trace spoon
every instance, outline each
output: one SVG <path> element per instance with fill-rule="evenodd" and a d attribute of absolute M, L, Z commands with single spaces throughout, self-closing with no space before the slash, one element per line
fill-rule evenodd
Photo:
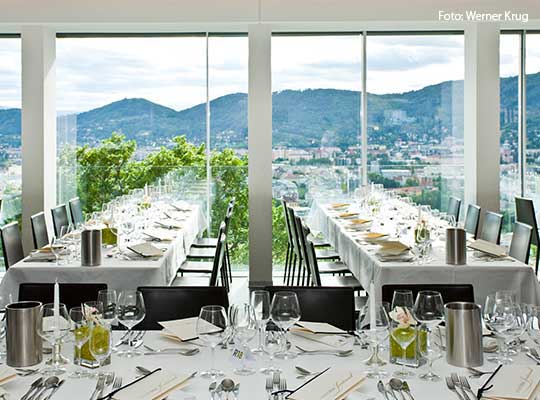
<path fill-rule="evenodd" d="M 216 382 L 212 382 L 209 386 L 209 391 L 211 395 L 212 400 L 215 399 L 217 384 Z"/>
<path fill-rule="evenodd" d="M 390 385 L 391 384 L 386 384 L 385 387 L 387 392 L 391 394 L 392 397 L 396 400 L 398 400 L 396 395 L 393 389 Z"/>
<path fill-rule="evenodd" d="M 41 399 L 43 393 L 50 389 L 52 389 L 57 386 L 59 382 L 59 378 L 57 376 L 53 376 L 48 378 L 47 378 L 44 383 L 38 391 L 33 397 L 33 398 L 37 399 Z"/>
<path fill-rule="evenodd" d="M 380 379 L 377 385 L 378 391 L 383 395 L 386 400 L 389 400 L 389 398 L 383 382 Z"/>
<path fill-rule="evenodd" d="M 409 396 L 411 400 L 415 400 L 411 393 L 410 388 L 406 380 L 402 381 L 402 387 L 404 392 Z"/>
<path fill-rule="evenodd" d="M 43 378 L 39 377 L 41 378 L 39 378 L 33 382 L 27 392 L 25 393 L 21 399 L 22 400 L 26 400 L 30 395 L 32 393 L 37 389 L 38 389 L 42 386 L 43 382 Z"/>
<path fill-rule="evenodd" d="M 63 379 L 64 380 L 60 380 L 58 384 L 54 387 L 47 397 L 44 398 L 44 400 L 49 400 L 64 383 L 66 381 Z"/>
<path fill-rule="evenodd" d="M 397 391 L 399 392 L 402 399 L 405 400 L 405 397 L 402 391 L 403 389 L 403 382 L 399 379 L 395 378 L 391 378 L 389 382 L 389 384 L 391 388 L 393 391 Z"/>
<path fill-rule="evenodd" d="M 225 379 L 223 379 L 220 385 L 223 390 L 223 391 L 228 392 L 234 391 L 235 385 L 234 381 L 228 378 Z"/>

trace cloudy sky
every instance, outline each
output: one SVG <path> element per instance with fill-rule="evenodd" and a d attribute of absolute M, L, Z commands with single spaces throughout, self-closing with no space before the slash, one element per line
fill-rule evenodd
<path fill-rule="evenodd" d="M 57 97 L 58 111 L 62 113 L 84 111 L 126 98 L 141 97 L 178 110 L 204 102 L 206 97 L 206 66 L 205 37 L 182 37 L 178 38 L 111 38 L 57 39 Z M 368 91 L 375 93 L 404 92 L 447 80 L 463 79 L 463 36 L 370 36 L 367 41 L 368 63 Z M 274 37 L 272 44 L 273 90 L 317 88 L 332 88 L 360 90 L 361 78 L 361 38 L 357 36 L 310 36 L 306 37 Z M 209 43 L 209 63 L 210 97 L 215 98 L 232 92 L 247 92 L 248 41 L 246 37 L 211 37 Z M 0 39 L 0 107 L 20 107 L 20 39 Z M 517 75 L 519 46 L 515 36 L 504 35 L 501 39 L 501 76 Z M 540 35 L 528 35 L 528 73 L 540 70 Z"/>

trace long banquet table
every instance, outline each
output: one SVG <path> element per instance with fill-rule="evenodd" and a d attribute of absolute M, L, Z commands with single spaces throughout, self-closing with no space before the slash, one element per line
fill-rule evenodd
<path fill-rule="evenodd" d="M 190 357 L 175 355 L 148 355 L 127 359 L 113 355 L 111 365 L 105 367 L 107 372 L 114 371 L 117 376 L 121 376 L 125 385 L 138 377 L 135 367 L 142 366 L 150 370 L 161 368 L 169 370 L 179 375 L 186 375 L 209 368 L 209 350 L 203 347 L 199 353 Z M 369 350 L 354 345 L 354 353 L 348 357 L 339 357 L 328 355 L 313 355 L 299 356 L 293 360 L 275 360 L 275 365 L 283 369 L 283 376 L 287 381 L 288 389 L 295 389 L 306 381 L 298 379 L 294 369 L 297 364 L 311 371 L 321 371 L 329 367 L 337 367 L 352 371 L 365 371 L 367 367 L 361 362 L 369 357 Z M 454 372 L 467 377 L 467 369 L 448 366 L 444 357 L 434 363 L 435 372 L 442 377 L 444 381 L 434 382 L 424 382 L 417 377 L 425 371 L 425 366 L 413 370 L 416 376 L 407 379 L 413 396 L 417 400 L 431 399 L 456 400 L 456 395 L 447 389 L 444 378 Z M 218 347 L 216 354 L 216 368 L 223 370 L 229 378 L 240 384 L 239 400 L 263 400 L 268 398 L 265 389 L 266 376 L 260 373 L 248 376 L 237 376 L 232 371 L 238 366 L 231 361 L 231 348 L 223 350 Z M 89 399 L 96 383 L 95 378 L 71 379 L 63 375 L 66 381 L 51 400 L 70 399 Z M 211 380 L 196 377 L 191 380 L 189 385 L 168 395 L 168 400 L 207 400 L 211 398 L 208 389 Z M 377 380 L 367 378 L 358 389 L 346 398 L 351 400 L 384 399 L 377 389 Z M 20 377 L 1 386 L 9 392 L 10 399 L 20 398 L 37 376 Z M 145 337 L 145 343 L 154 348 L 193 346 L 189 344 L 181 345 L 164 338 L 157 332 L 149 332 Z M 517 365 L 535 365 L 522 352 L 513 357 Z M 469 379 L 472 389 L 475 393 L 488 377 L 477 379 Z M 258 369 L 267 365 L 267 357 L 257 357 L 251 366 Z M 63 348 L 64 355 L 70 358 L 72 353 L 72 343 L 66 343 Z M 493 371 L 497 365 L 484 361 L 484 366 L 479 368 L 484 371 Z M 391 373 L 400 367 L 393 365 L 386 365 L 385 370 Z M 116 341 L 122 332 L 116 331 Z M 387 352 L 381 354 L 387 360 Z M 67 366 L 69 371 L 74 366 Z M 391 376 L 384 379 L 386 383 Z"/>
<path fill-rule="evenodd" d="M 331 209 L 330 204 L 318 202 L 314 202 L 309 216 L 311 225 L 317 230 L 322 232 L 326 239 L 336 250 L 352 272 L 360 281 L 367 291 L 373 278 L 377 290 L 376 297 L 380 299 L 382 285 L 391 284 L 434 283 L 447 284 L 456 283 L 473 284 L 476 302 L 482 305 L 488 294 L 493 293 L 498 290 L 511 290 L 515 292 L 522 303 L 540 304 L 540 285 L 531 267 L 509 257 L 496 260 L 477 257 L 475 253 L 468 248 L 467 264 L 459 266 L 447 265 L 445 259 L 445 242 L 437 239 L 433 244 L 431 260 L 421 265 L 411 262 L 382 262 L 376 255 L 377 245 L 362 243 L 359 239 L 359 232 L 346 229 L 347 221 L 338 217 L 338 213 Z M 383 217 L 373 216 L 373 221 Z M 408 207 L 402 203 L 399 207 Z M 394 202 L 400 202 L 394 198 Z"/>
<path fill-rule="evenodd" d="M 6 272 L 0 285 L 0 292 L 4 295 L 11 294 L 13 299 L 17 299 L 19 284 L 27 282 L 37 283 L 46 282 L 50 283 L 57 278 L 60 283 L 106 283 L 110 289 L 122 290 L 135 288 L 141 286 L 160 286 L 169 285 L 175 277 L 178 268 L 186 258 L 186 254 L 198 235 L 206 228 L 206 221 L 202 209 L 199 205 L 191 205 L 191 210 L 184 213 L 182 223 L 182 229 L 171 231 L 177 237 L 171 242 L 156 243 L 156 246 L 163 246 L 165 250 L 162 256 L 156 259 L 147 259 L 140 257 L 129 251 L 129 257 L 123 258 L 113 257 L 111 248 L 103 248 L 102 265 L 95 267 L 82 267 L 79 260 L 56 266 L 54 262 L 50 262 L 22 260 L 9 268 Z"/>

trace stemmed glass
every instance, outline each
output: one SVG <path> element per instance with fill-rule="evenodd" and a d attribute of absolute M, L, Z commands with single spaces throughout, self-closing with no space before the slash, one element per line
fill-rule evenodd
<path fill-rule="evenodd" d="M 405 368 L 407 357 L 407 349 L 410 344 L 414 342 L 417 337 L 417 330 L 415 326 L 416 322 L 412 316 L 410 308 L 397 306 L 390 314 L 391 320 L 390 324 L 391 336 L 400 347 L 402 351 L 402 368 L 394 373 L 396 377 L 408 377 L 413 376 L 413 373 L 409 371 Z"/>
<path fill-rule="evenodd" d="M 124 290 L 119 293 L 117 307 L 117 315 L 118 321 L 124 325 L 128 329 L 129 347 L 127 351 L 118 352 L 118 355 L 130 358 L 136 356 L 143 354 L 135 349 L 133 341 L 131 339 L 132 329 L 145 318 L 146 314 L 144 300 L 141 292 L 136 290 Z"/>
<path fill-rule="evenodd" d="M 50 241 L 49 247 L 51 252 L 55 257 L 55 265 L 58 267 L 60 265 L 60 261 L 59 257 L 62 252 L 63 246 L 60 241 L 59 239 L 54 236 L 53 236 Z"/>
<path fill-rule="evenodd" d="M 234 328 L 235 338 L 242 349 L 244 349 L 244 353 L 241 360 L 242 366 L 234 370 L 234 373 L 238 375 L 250 375 L 255 373 L 255 370 L 246 366 L 246 361 L 249 351 L 247 344 L 257 334 L 257 324 L 254 310 L 252 306 L 248 304 L 243 304 L 239 305 L 234 305 L 235 310 L 232 314 L 233 318 L 230 322 Z"/>
<path fill-rule="evenodd" d="M 442 357 L 442 345 L 441 334 L 438 327 L 444 318 L 444 303 L 440 293 L 433 291 L 419 291 L 413 310 L 414 315 L 417 321 L 423 324 L 426 335 L 426 342 L 425 347 L 420 345 L 420 352 L 428 361 L 429 365 L 429 369 L 427 373 L 419 376 L 420 379 L 431 381 L 437 381 L 441 378 L 433 372 L 433 362 Z"/>
<path fill-rule="evenodd" d="M 51 344 L 53 350 L 51 367 L 42 371 L 43 374 L 52 375 L 59 375 L 67 371 L 61 366 L 61 355 L 59 352 L 61 340 L 69 333 L 71 327 L 68 313 L 65 304 L 59 304 L 56 316 L 55 313 L 55 308 L 53 303 L 47 303 L 42 306 L 40 312 L 40 318 L 38 328 L 38 335 Z"/>
<path fill-rule="evenodd" d="M 265 339 L 265 329 L 268 322 L 270 318 L 270 292 L 263 290 L 256 290 L 251 293 L 251 305 L 254 309 L 257 325 L 259 332 L 259 338 L 258 347 L 251 352 L 255 353 L 264 353 L 263 343 Z"/>
<path fill-rule="evenodd" d="M 387 376 L 387 372 L 383 370 L 380 370 L 379 366 L 385 364 L 378 356 L 380 345 L 388 339 L 390 322 L 386 309 L 382 304 L 376 304 L 374 312 L 375 314 L 373 319 L 371 315 L 372 311 L 369 306 L 365 306 L 363 314 L 363 318 L 359 319 L 358 324 L 358 329 L 365 333 L 371 345 L 372 353 L 369 359 L 364 362 L 368 365 L 372 365 L 373 369 L 366 374 L 370 378 L 380 379 Z M 371 326 L 373 322 L 376 323 L 372 326 Z"/>
<path fill-rule="evenodd" d="M 486 328 L 491 331 L 496 335 L 499 345 L 499 350 L 498 357 L 487 359 L 491 362 L 496 362 L 500 364 L 507 365 L 512 364 L 512 359 L 508 355 L 506 348 L 506 341 L 509 329 L 510 330 L 515 322 L 515 307 L 513 302 L 509 296 L 504 296 L 497 298 L 497 295 L 487 295 L 483 316 Z"/>
<path fill-rule="evenodd" d="M 283 332 L 277 328 L 274 324 L 268 323 L 264 328 L 263 332 L 264 334 L 263 341 L 263 345 L 264 351 L 268 356 L 268 366 L 261 369 L 260 372 L 267 375 L 273 374 L 275 372 L 279 372 L 283 371 L 279 368 L 274 366 L 274 357 L 276 353 L 283 351 L 286 341 Z"/>
<path fill-rule="evenodd" d="M 99 323 L 95 323 L 92 327 L 90 335 L 89 344 L 89 348 L 90 352 L 95 359 L 99 362 L 99 372 L 98 376 L 102 374 L 103 364 L 111 354 L 112 348 L 112 332 L 109 326 Z"/>
<path fill-rule="evenodd" d="M 270 315 L 273 322 L 285 332 L 285 337 L 287 337 L 287 330 L 299 321 L 301 316 L 299 302 L 296 293 L 292 292 L 278 292 L 275 293 L 271 304 Z M 287 349 L 287 344 L 283 352 L 277 354 L 276 356 L 283 359 L 292 359 L 296 358 L 297 354 Z"/>
<path fill-rule="evenodd" d="M 72 322 L 73 328 L 74 337 L 75 345 L 75 350 L 78 354 L 77 361 L 77 368 L 71 375 L 72 378 L 82 378 L 88 376 L 83 370 L 81 366 L 82 354 L 82 348 L 85 343 L 89 340 L 90 333 L 90 329 L 89 322 L 86 318 L 85 314 L 81 306 L 71 308 L 70 313 L 70 318 Z"/>
<path fill-rule="evenodd" d="M 411 290 L 397 290 L 393 292 L 393 297 L 391 305 L 391 309 L 393 310 L 397 307 L 405 307 L 411 309 L 413 308 L 413 304 L 414 302 L 413 298 L 413 294 Z"/>
<path fill-rule="evenodd" d="M 529 335 L 535 344 L 538 345 L 540 344 L 540 306 L 531 306 L 529 312 L 529 319 L 527 328 Z"/>
<path fill-rule="evenodd" d="M 104 290 L 99 290 L 98 295 L 97 301 L 102 304 L 103 310 L 102 320 L 107 324 L 111 326 L 116 323 L 117 296 L 116 290 L 112 289 L 108 289 Z"/>
<path fill-rule="evenodd" d="M 217 370 L 215 367 L 215 348 L 225 339 L 228 322 L 227 314 L 223 306 L 210 305 L 202 307 L 197 321 L 196 328 L 197 334 L 200 340 L 206 344 L 211 349 L 211 368 L 207 371 L 203 371 L 200 375 L 204 377 L 209 378 L 215 381 L 217 377 L 224 375 L 223 371 Z"/>

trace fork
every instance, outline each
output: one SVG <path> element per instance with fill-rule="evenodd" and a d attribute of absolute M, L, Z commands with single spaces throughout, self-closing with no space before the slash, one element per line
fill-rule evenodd
<path fill-rule="evenodd" d="M 111 392 L 113 392 L 118 389 L 122 386 L 122 378 L 123 377 L 117 376 L 114 381 Z"/>
<path fill-rule="evenodd" d="M 106 378 L 105 375 L 100 375 L 96 384 L 96 386 L 90 398 L 90 400 L 94 400 L 98 394 L 100 392 L 104 389 L 105 379 Z"/>
<path fill-rule="evenodd" d="M 273 383 L 272 376 L 271 378 L 270 376 L 266 378 L 266 383 L 265 387 L 268 397 L 269 400 L 273 399 L 272 398 L 273 387 Z"/>
<path fill-rule="evenodd" d="M 469 397 L 462 385 L 457 373 L 451 373 L 451 378 L 454 385 L 458 391 L 461 390 L 461 393 L 464 399 L 469 400 Z"/>
<path fill-rule="evenodd" d="M 283 393 L 280 393 L 278 398 L 283 399 L 285 398 L 285 393 L 283 392 L 287 390 L 287 386 L 286 379 L 284 378 L 280 378 L 279 387 L 279 391 Z"/>
<path fill-rule="evenodd" d="M 457 390 L 453 382 L 451 377 L 446 377 L 446 382 L 448 389 L 456 394 L 460 400 L 465 400 L 462 396 Z"/>
<path fill-rule="evenodd" d="M 464 376 L 460 376 L 459 379 L 463 390 L 469 392 L 473 397 L 473 399 L 476 398 L 476 394 L 472 391 L 471 387 L 466 377 Z"/>
<path fill-rule="evenodd" d="M 479 378 L 484 375 L 492 374 L 494 372 L 490 371 L 483 371 L 470 367 L 466 368 L 469 372 L 470 373 L 469 378 Z"/>

